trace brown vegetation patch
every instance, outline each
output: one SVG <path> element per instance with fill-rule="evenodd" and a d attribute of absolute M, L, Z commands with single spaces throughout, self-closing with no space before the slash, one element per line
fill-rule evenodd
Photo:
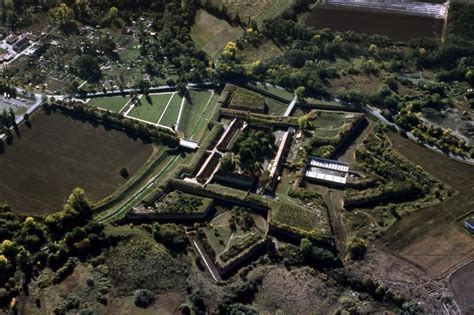
<path fill-rule="evenodd" d="M 372 75 L 361 75 L 357 76 L 353 75 L 344 75 L 339 78 L 330 80 L 330 84 L 331 90 L 338 91 L 338 92 L 342 91 L 351 90 L 358 90 L 366 92 L 373 93 L 378 91 L 382 84 L 382 78 Z"/>

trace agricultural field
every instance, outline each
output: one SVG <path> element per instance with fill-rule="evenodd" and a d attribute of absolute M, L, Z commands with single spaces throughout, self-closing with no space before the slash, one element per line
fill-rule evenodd
<path fill-rule="evenodd" d="M 213 58 L 217 57 L 219 53 L 225 46 L 229 42 L 238 38 L 243 34 L 243 30 L 239 27 L 231 26 L 228 22 L 218 19 L 201 8 L 196 15 L 196 20 L 191 30 L 191 37 L 207 54 Z"/>
<path fill-rule="evenodd" d="M 472 292 L 474 292 L 474 281 L 465 281 L 468 279 L 472 279 L 474 276 L 474 262 L 472 262 L 467 265 L 456 271 L 450 278 L 450 283 L 456 295 L 458 303 L 461 304 L 463 310 L 468 314 L 474 312 L 474 302 L 472 298 Z"/>
<path fill-rule="evenodd" d="M 474 187 L 471 182 L 474 175 L 474 167 L 465 163 L 459 162 L 421 147 L 417 144 L 392 133 L 390 137 L 394 151 L 420 167 L 445 184 L 455 189 L 458 193 L 444 201 L 435 205 L 425 207 L 404 217 L 398 221 L 383 235 L 378 243 L 391 250 L 401 257 L 417 265 L 432 277 L 438 279 L 445 277 L 455 267 L 469 260 L 474 254 L 474 246 L 471 236 L 457 226 L 457 219 L 472 211 L 472 197 L 474 193 Z"/>
<path fill-rule="evenodd" d="M 115 112 L 119 113 L 130 101 L 130 98 L 127 96 L 114 96 L 110 97 L 105 97 L 91 98 L 87 104 L 96 107 Z"/>
<path fill-rule="evenodd" d="M 352 31 L 360 33 L 383 35 L 389 36 L 395 40 L 407 41 L 411 38 L 417 38 L 430 37 L 439 38 L 442 33 L 444 22 L 442 19 L 404 14 L 392 14 L 368 10 L 356 10 L 345 7 L 335 7 L 329 4 L 322 4 L 314 7 L 310 13 L 305 16 L 304 21 L 307 25 L 320 29 L 329 28 L 335 31 Z"/>
<path fill-rule="evenodd" d="M 313 210 L 306 209 L 299 206 L 282 203 L 279 207 L 272 209 L 270 221 L 270 225 L 274 225 L 275 227 L 291 231 L 292 232 L 304 234 L 306 233 L 310 234 L 314 232 L 318 225 L 319 219 L 320 219 L 317 212 Z"/>
<path fill-rule="evenodd" d="M 12 145 L 6 146 L 4 152 L 0 154 L 0 168 L 2 172 L 0 179 L 0 200 L 7 203 L 14 209 L 21 213 L 36 214 L 45 214 L 55 212 L 61 209 L 67 197 L 75 187 L 81 187 L 86 191 L 86 195 L 93 203 L 108 196 L 127 180 L 118 174 L 121 168 L 126 168 L 131 177 L 145 163 L 152 153 L 153 147 L 138 140 L 133 140 L 120 131 L 108 130 L 99 125 L 92 125 L 54 112 L 47 114 L 41 111 L 34 114 L 31 118 L 31 128 L 23 124 L 19 129 L 20 137 L 14 137 Z"/>

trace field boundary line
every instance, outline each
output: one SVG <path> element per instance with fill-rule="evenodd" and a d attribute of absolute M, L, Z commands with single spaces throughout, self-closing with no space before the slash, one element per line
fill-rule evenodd
<path fill-rule="evenodd" d="M 132 100 L 132 99 L 131 97 L 119 111 L 119 113 L 123 111 L 130 103 Z"/>
<path fill-rule="evenodd" d="M 127 115 L 135 108 L 136 103 L 134 102 L 130 107 L 128 111 L 123 114 L 123 115 L 127 117 L 131 118 L 133 117 Z M 141 96 L 138 96 L 138 100 L 142 100 L 141 99 L 143 95 L 139 95 Z"/>
<path fill-rule="evenodd" d="M 176 130 L 180 130 L 180 124 L 182 116 L 182 113 L 184 109 L 184 105 L 186 101 L 186 99 L 187 98 L 183 97 L 182 101 L 176 122 Z"/>
<path fill-rule="evenodd" d="M 163 111 L 156 124 L 157 126 L 161 124 L 160 123 L 164 116 L 172 100 L 175 96 L 178 93 L 174 92 L 173 91 L 172 95 Z"/>

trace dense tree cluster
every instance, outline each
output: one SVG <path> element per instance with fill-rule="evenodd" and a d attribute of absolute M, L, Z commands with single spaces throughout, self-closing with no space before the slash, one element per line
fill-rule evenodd
<path fill-rule="evenodd" d="M 76 257 L 82 259 L 98 255 L 104 247 L 109 247 L 110 239 L 106 237 L 101 224 L 91 222 L 91 209 L 82 189 L 76 188 L 67 200 L 63 210 L 44 218 L 25 217 L 11 212 L 8 206 L 0 206 L 0 308 L 5 306 L 27 286 L 33 276 L 41 272 L 47 266 L 55 272 L 51 280 L 54 283 L 59 283 L 74 270 Z"/>
<path fill-rule="evenodd" d="M 274 142 L 274 138 L 272 134 L 265 131 L 247 130 L 240 135 L 235 144 L 233 150 L 237 156 L 236 157 L 239 166 L 246 174 L 255 175 L 261 174 L 262 170 L 262 164 L 265 158 L 270 156 L 273 152 Z"/>

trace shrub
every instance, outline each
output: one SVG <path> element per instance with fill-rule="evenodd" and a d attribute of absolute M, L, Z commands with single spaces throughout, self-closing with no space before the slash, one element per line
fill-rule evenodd
<path fill-rule="evenodd" d="M 154 299 L 154 294 L 150 290 L 144 289 L 139 289 L 134 292 L 133 301 L 136 306 L 142 308 L 146 308 L 151 304 L 153 303 Z"/>
<path fill-rule="evenodd" d="M 350 241 L 348 245 L 348 250 L 352 259 L 355 260 L 360 260 L 364 258 L 367 251 L 366 242 L 362 239 L 357 237 L 353 237 Z"/>

